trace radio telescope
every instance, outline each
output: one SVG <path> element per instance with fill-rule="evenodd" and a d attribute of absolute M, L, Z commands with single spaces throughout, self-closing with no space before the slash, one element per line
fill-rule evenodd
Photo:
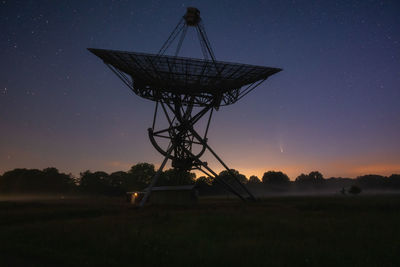
<path fill-rule="evenodd" d="M 151 54 L 91 48 L 87 49 L 100 58 L 136 95 L 155 102 L 155 109 L 152 125 L 148 130 L 149 139 L 156 150 L 164 156 L 164 160 L 153 178 L 139 206 L 144 205 L 168 160 L 172 160 L 172 167 L 182 172 L 197 170 L 214 179 L 226 189 L 243 200 L 255 200 L 254 196 L 237 178 L 231 170 L 208 144 L 207 135 L 213 113 L 223 106 L 234 104 L 253 90 L 269 77 L 282 69 L 276 68 L 217 61 L 208 38 L 198 8 L 189 7 L 157 54 Z M 204 59 L 187 58 L 178 56 L 188 28 L 194 28 L 197 33 Z M 228 172 L 232 177 L 233 183 L 220 178 L 201 158 L 205 151 L 209 151 L 215 158 Z M 165 55 L 165 51 L 177 40 L 174 56 Z M 202 118 L 207 118 L 201 133 L 197 128 Z M 159 119 L 160 112 L 163 117 L 164 127 Z"/>

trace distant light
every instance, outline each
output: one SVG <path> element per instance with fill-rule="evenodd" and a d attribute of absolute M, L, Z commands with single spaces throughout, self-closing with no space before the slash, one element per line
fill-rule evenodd
<path fill-rule="evenodd" d="M 137 197 L 139 195 L 136 193 L 134 193 L 134 197 Z"/>

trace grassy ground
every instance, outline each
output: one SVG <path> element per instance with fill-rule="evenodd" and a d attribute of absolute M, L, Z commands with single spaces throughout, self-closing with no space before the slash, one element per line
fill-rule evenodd
<path fill-rule="evenodd" d="M 246 205 L 232 200 L 204 200 L 196 207 L 148 207 L 141 210 L 135 209 L 121 200 L 111 199 L 69 199 L 65 200 L 5 201 L 0 202 L 0 266 L 128 266 L 265 266 L 400 266 L 400 196 L 360 196 L 356 197 L 286 197 L 265 199 L 256 203 Z"/>

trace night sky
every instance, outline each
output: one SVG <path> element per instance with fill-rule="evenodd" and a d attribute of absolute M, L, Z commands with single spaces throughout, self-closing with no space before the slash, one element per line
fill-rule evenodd
<path fill-rule="evenodd" d="M 209 134 L 209 143 L 229 166 L 249 176 L 254 174 L 260 176 L 267 170 L 281 170 L 293 179 L 302 172 L 319 171 L 326 177 L 334 176 L 351 177 L 372 173 L 386 175 L 400 172 L 400 1 L 284 1 L 123 1 L 14 1 L 0 1 L 0 173 L 17 167 L 32 168 L 56 167 L 61 171 L 77 175 L 84 170 L 125 171 L 138 162 L 149 162 L 159 166 L 163 157 L 150 145 L 146 129 L 151 126 L 154 104 L 135 95 L 96 57 L 88 51 L 88 47 L 156 53 L 190 5 L 199 8 L 210 40 L 218 60 L 283 68 L 283 71 L 273 76 L 250 94 L 234 105 L 221 108 L 214 116 Z M 181 50 L 183 56 L 202 57 L 194 31 L 189 31 Z M 221 172 L 221 167 L 207 155 L 210 166 Z"/>

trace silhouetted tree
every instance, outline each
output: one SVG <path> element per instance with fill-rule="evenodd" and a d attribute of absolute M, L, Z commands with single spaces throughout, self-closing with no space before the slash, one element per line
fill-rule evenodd
<path fill-rule="evenodd" d="M 394 189 L 400 189 L 400 174 L 392 174 L 388 179 L 390 187 Z"/>
<path fill-rule="evenodd" d="M 214 178 L 203 176 L 201 176 L 195 180 L 196 188 L 198 191 L 200 195 L 212 195 L 219 194 L 225 191 L 219 186 L 216 186 L 214 183 Z"/>
<path fill-rule="evenodd" d="M 40 170 L 34 169 L 22 169 L 18 168 L 4 173 L 1 181 L 0 188 L 1 192 L 6 193 L 31 193 L 36 192 L 34 193 L 46 191 L 43 187 L 48 185 L 43 184 L 39 177 L 43 174 Z"/>
<path fill-rule="evenodd" d="M 136 190 L 141 190 L 148 186 L 156 172 L 153 164 L 145 163 L 139 163 L 135 165 L 131 167 L 131 168 L 128 172 L 129 175 L 126 186 L 127 190 L 131 191 Z"/>
<path fill-rule="evenodd" d="M 381 188 L 385 186 L 385 183 L 387 179 L 386 177 L 380 175 L 370 174 L 369 175 L 365 175 L 357 177 L 356 179 L 357 183 L 366 188 Z"/>
<path fill-rule="evenodd" d="M 281 171 L 275 172 L 277 171 L 267 171 L 269 172 L 265 172 L 262 178 L 262 182 L 264 183 L 273 184 L 287 184 L 290 180 L 288 176 L 282 172 Z"/>
<path fill-rule="evenodd" d="M 158 186 L 166 186 L 183 185 L 187 185 L 194 184 L 196 175 L 193 173 L 188 172 L 184 172 L 174 169 L 169 169 L 164 172 L 160 177 L 157 183 Z"/>
<path fill-rule="evenodd" d="M 118 171 L 110 174 L 107 179 L 108 179 L 108 184 L 110 187 L 113 194 L 124 194 L 125 192 L 134 191 L 127 187 L 129 177 L 130 177 L 128 173 L 123 171 Z"/>
<path fill-rule="evenodd" d="M 117 171 L 112 173 L 111 173 L 108 178 L 109 182 L 112 187 L 118 187 L 123 188 L 127 185 L 126 184 L 128 177 L 128 173 L 127 173 L 123 171 Z"/>
<path fill-rule="evenodd" d="M 109 175 L 105 172 L 101 171 L 97 171 L 93 173 L 91 171 L 87 170 L 87 171 L 80 173 L 80 188 L 83 192 L 99 194 L 105 194 L 109 192 L 110 190 Z"/>
<path fill-rule="evenodd" d="M 221 179 L 228 183 L 235 183 L 235 176 L 241 183 L 246 184 L 248 181 L 245 175 L 241 174 L 236 170 L 234 169 L 230 169 L 231 172 L 230 172 L 226 170 L 220 172 L 218 176 Z M 233 178 L 232 175 L 234 176 Z"/>
<path fill-rule="evenodd" d="M 257 176 L 254 175 L 250 176 L 250 177 L 248 181 L 248 184 L 260 184 L 261 182 L 261 181 Z"/>
<path fill-rule="evenodd" d="M 200 177 L 195 180 L 195 184 L 200 187 L 205 186 L 211 186 L 213 182 L 213 179 L 209 177 L 203 176 Z"/>
<path fill-rule="evenodd" d="M 323 176 L 320 172 L 316 171 L 313 171 L 308 174 L 308 175 L 301 173 L 295 180 L 296 183 L 311 184 L 320 184 L 325 181 L 324 180 Z"/>
<path fill-rule="evenodd" d="M 312 181 L 316 182 L 314 183 L 319 183 L 324 181 L 323 175 L 319 172 L 317 171 L 313 171 L 308 174 L 308 175 Z"/>
<path fill-rule="evenodd" d="M 297 178 L 296 176 L 295 182 L 299 183 L 310 182 L 309 176 L 303 173 L 301 173 Z"/>
<path fill-rule="evenodd" d="M 348 191 L 350 194 L 356 195 L 360 193 L 361 193 L 361 188 L 357 187 L 359 186 L 353 185 L 353 187 L 352 185 Z"/>
<path fill-rule="evenodd" d="M 60 173 L 57 168 L 49 167 L 51 168 L 47 168 L 43 169 L 42 174 L 43 183 L 44 183 L 48 184 L 47 188 L 51 191 L 56 192 L 65 192 L 67 191 L 75 185 L 74 181 L 71 174 L 67 175 L 68 174 Z"/>
<path fill-rule="evenodd" d="M 41 171 L 37 169 L 16 169 L 6 172 L 1 176 L 0 183 L 0 192 L 7 193 L 63 193 L 68 192 L 73 190 L 75 186 L 74 181 L 71 175 L 64 174 L 59 172 L 56 168 L 47 168 Z"/>

